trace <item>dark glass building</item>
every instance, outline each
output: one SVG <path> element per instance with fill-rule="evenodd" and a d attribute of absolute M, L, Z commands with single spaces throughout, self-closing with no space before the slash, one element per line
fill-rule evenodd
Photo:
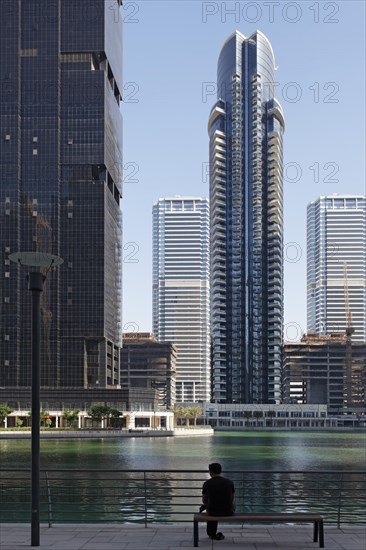
<path fill-rule="evenodd" d="M 177 350 L 175 345 L 170 342 L 158 342 L 153 333 L 123 333 L 123 347 L 121 351 L 121 385 L 122 389 L 126 389 L 131 388 L 136 391 L 140 388 L 146 388 L 156 390 L 158 397 L 158 405 L 165 408 L 170 408 L 175 404 L 176 396 L 176 368 Z"/>
<path fill-rule="evenodd" d="M 119 354 L 121 343 L 121 213 L 122 122 L 120 111 L 122 80 L 122 21 L 119 15 L 121 1 L 111 0 L 2 0 L 0 26 L 0 82 L 0 215 L 1 305 L 0 386 L 27 387 L 31 382 L 31 341 L 30 294 L 26 287 L 25 270 L 9 261 L 9 254 L 16 251 L 40 251 L 60 255 L 64 260 L 63 266 L 49 274 L 41 300 L 42 345 L 41 385 L 45 387 L 110 388 L 120 387 Z"/>
<path fill-rule="evenodd" d="M 208 128 L 210 139 L 210 159 L 211 331 L 213 350 L 213 401 L 221 403 L 280 403 L 281 350 L 283 326 L 283 194 L 282 180 L 284 119 L 282 109 L 274 97 L 275 69 L 274 54 L 269 40 L 259 31 L 247 37 L 237 31 L 225 41 L 219 57 L 217 76 L 217 101 L 210 113 Z"/>

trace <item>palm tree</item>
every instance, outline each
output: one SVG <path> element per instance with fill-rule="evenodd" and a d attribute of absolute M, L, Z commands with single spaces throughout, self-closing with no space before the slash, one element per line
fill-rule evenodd
<path fill-rule="evenodd" d="M 195 405 L 191 407 L 189 409 L 194 421 L 194 426 L 196 427 L 197 418 L 201 416 L 202 416 L 202 411 L 203 413 L 202 407 L 198 406 L 199 405 Z"/>
<path fill-rule="evenodd" d="M 13 412 L 13 411 L 11 408 L 4 404 L 0 404 L 0 427 L 3 427 L 3 424 L 7 416 Z"/>
<path fill-rule="evenodd" d="M 183 408 L 180 406 L 176 405 L 170 409 L 172 410 L 172 411 L 174 415 L 174 423 L 175 427 L 177 427 L 179 418 L 182 418 L 183 414 Z"/>
<path fill-rule="evenodd" d="M 63 416 L 65 420 L 66 423 L 71 427 L 76 428 L 78 419 L 78 417 L 80 410 L 78 409 L 74 410 L 68 409 L 64 409 Z"/>
<path fill-rule="evenodd" d="M 182 411 L 183 414 L 182 415 L 185 420 L 186 427 L 189 427 L 189 419 L 192 417 L 191 408 L 187 407 L 188 408 L 183 408 Z"/>

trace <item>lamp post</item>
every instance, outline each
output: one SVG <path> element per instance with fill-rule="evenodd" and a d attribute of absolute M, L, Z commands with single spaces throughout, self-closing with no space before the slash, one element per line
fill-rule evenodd
<path fill-rule="evenodd" d="M 51 267 L 60 265 L 64 262 L 60 257 L 49 254 L 37 252 L 17 252 L 9 255 L 9 259 L 19 265 L 32 267 L 47 268 L 46 276 L 39 271 L 31 271 L 28 276 L 28 287 L 32 294 L 32 359 L 31 363 L 32 371 L 32 405 L 31 412 L 32 416 L 31 439 L 31 546 L 40 546 L 40 355 L 41 333 L 41 316 L 40 299 L 43 288 L 43 284 Z"/>

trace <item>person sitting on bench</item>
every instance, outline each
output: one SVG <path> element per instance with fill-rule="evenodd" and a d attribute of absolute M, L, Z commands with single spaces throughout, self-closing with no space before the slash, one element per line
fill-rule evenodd
<path fill-rule="evenodd" d="M 206 507 L 208 515 L 217 516 L 229 516 L 233 514 L 235 509 L 235 490 L 233 482 L 230 480 L 221 476 L 222 469 L 220 463 L 213 463 L 209 465 L 209 475 L 212 477 L 204 483 L 202 489 L 202 499 L 204 506 L 201 506 L 200 511 L 201 513 Z M 207 535 L 214 540 L 222 540 L 226 537 L 220 532 L 217 532 L 218 522 L 207 522 Z"/>

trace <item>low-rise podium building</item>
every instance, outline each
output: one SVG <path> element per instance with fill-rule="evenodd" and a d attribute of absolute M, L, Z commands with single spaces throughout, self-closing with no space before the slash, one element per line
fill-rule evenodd
<path fill-rule="evenodd" d="M 337 333 L 327 335 L 309 334 L 303 336 L 300 342 L 288 343 L 284 344 L 282 398 L 284 403 L 312 404 L 327 404 L 329 414 L 360 413 L 365 412 L 366 344 L 358 343 L 347 343 L 347 336 Z M 349 393 L 351 403 L 347 404 L 347 397 Z M 346 388 L 348 382 L 350 389 Z"/>

